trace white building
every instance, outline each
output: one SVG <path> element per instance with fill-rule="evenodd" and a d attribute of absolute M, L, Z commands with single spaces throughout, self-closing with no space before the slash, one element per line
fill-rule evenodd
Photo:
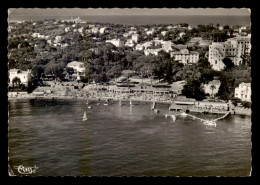
<path fill-rule="evenodd" d="M 103 28 L 100 28 L 99 32 L 102 34 L 104 33 L 107 28 L 105 27 L 101 27 Z"/>
<path fill-rule="evenodd" d="M 131 39 L 127 39 L 127 42 L 125 44 L 126 46 L 133 47 L 134 45 L 133 40 Z"/>
<path fill-rule="evenodd" d="M 146 56 L 150 54 L 154 55 L 158 55 L 158 53 L 162 50 L 164 49 L 160 48 L 158 49 L 148 49 L 144 50 L 144 53 Z"/>
<path fill-rule="evenodd" d="M 70 31 L 70 27 L 66 27 L 65 30 L 65 32 L 69 32 Z"/>
<path fill-rule="evenodd" d="M 138 43 L 139 35 L 137 34 L 133 34 L 132 36 L 132 40 L 136 43 Z"/>
<path fill-rule="evenodd" d="M 162 47 L 167 53 L 173 51 L 172 45 L 173 46 L 175 45 L 170 41 L 163 41 L 161 42 L 162 46 Z"/>
<path fill-rule="evenodd" d="M 78 79 L 76 80 L 80 80 L 82 76 L 83 78 L 85 75 L 85 68 L 83 63 L 81 62 L 74 61 L 69 63 L 68 62 L 67 67 L 73 68 L 74 69 L 74 73 L 73 75 Z"/>
<path fill-rule="evenodd" d="M 167 26 L 168 31 L 169 30 L 173 28 L 173 26 Z"/>
<path fill-rule="evenodd" d="M 36 38 L 40 37 L 38 36 L 42 34 L 38 33 L 34 33 L 33 32 L 32 37 Z"/>
<path fill-rule="evenodd" d="M 218 93 L 219 89 L 219 88 L 221 84 L 220 80 L 213 80 L 212 82 L 211 80 L 208 84 L 204 84 L 204 91 L 207 95 L 207 93 L 210 94 L 211 97 L 216 97 L 214 96 Z"/>
<path fill-rule="evenodd" d="M 180 33 L 179 34 L 180 39 L 181 38 L 185 35 L 187 34 L 183 32 L 182 32 Z"/>
<path fill-rule="evenodd" d="M 127 33 L 132 34 L 136 34 L 138 32 L 134 30 L 132 30 Z"/>
<path fill-rule="evenodd" d="M 241 82 L 243 83 L 239 84 L 239 87 L 235 88 L 235 97 L 241 99 L 242 101 L 246 101 L 251 102 L 251 83 L 247 83 Z"/>
<path fill-rule="evenodd" d="M 111 40 L 106 40 L 106 43 L 109 43 L 107 42 L 111 43 L 117 47 L 123 47 L 124 45 L 124 41 L 119 39 L 113 39 Z"/>
<path fill-rule="evenodd" d="M 239 28 L 239 33 L 240 33 L 248 28 L 245 26 L 243 26 Z"/>
<path fill-rule="evenodd" d="M 152 29 L 147 31 L 146 34 L 149 35 L 153 34 L 155 31 L 155 29 L 153 27 Z"/>
<path fill-rule="evenodd" d="M 91 28 L 95 27 L 95 25 L 91 24 L 90 23 L 88 27 Z"/>
<path fill-rule="evenodd" d="M 56 36 L 55 39 L 56 40 L 53 42 L 58 43 L 61 41 L 61 36 Z"/>
<path fill-rule="evenodd" d="M 61 44 L 59 45 L 63 48 L 68 47 L 68 43 L 63 43 L 65 44 Z"/>
<path fill-rule="evenodd" d="M 98 33 L 99 32 L 99 28 L 97 27 L 93 27 L 91 30 L 92 33 Z"/>
<path fill-rule="evenodd" d="M 128 33 L 124 33 L 123 36 L 124 37 L 126 38 L 132 34 Z"/>
<path fill-rule="evenodd" d="M 222 62 L 224 58 L 230 58 L 236 66 L 242 64 L 242 60 L 241 56 L 245 54 L 250 54 L 251 46 L 249 37 L 235 37 L 237 38 L 228 39 L 228 41 L 224 42 L 213 42 L 209 47 L 209 55 L 208 60 L 214 70 L 219 70 L 217 71 L 224 69 L 225 66 L 223 62 Z"/>
<path fill-rule="evenodd" d="M 16 77 L 17 77 L 22 81 L 20 82 L 26 86 L 28 86 L 28 83 L 31 78 L 31 72 L 30 70 L 26 71 L 23 71 L 19 69 L 10 69 L 9 72 L 9 79 L 10 81 L 9 86 L 12 86 L 12 80 Z"/>
<path fill-rule="evenodd" d="M 162 31 L 161 33 L 164 37 L 166 35 L 167 31 Z"/>
<path fill-rule="evenodd" d="M 197 63 L 199 59 L 199 52 L 194 51 L 190 51 L 187 49 L 182 49 L 181 51 L 171 52 L 171 57 L 174 57 L 175 59 L 175 60 L 179 61 L 184 64 L 186 65 L 189 64 Z"/>
<path fill-rule="evenodd" d="M 78 29 L 78 32 L 81 33 L 83 32 L 83 27 L 82 27 Z"/>
<path fill-rule="evenodd" d="M 150 42 L 146 42 L 142 44 L 137 44 L 136 46 L 136 50 L 141 50 L 146 49 L 152 45 L 152 42 L 148 41 Z"/>

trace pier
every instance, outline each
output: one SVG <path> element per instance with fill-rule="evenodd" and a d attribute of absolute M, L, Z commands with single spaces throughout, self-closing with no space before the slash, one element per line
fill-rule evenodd
<path fill-rule="evenodd" d="M 197 119 L 203 122 L 210 122 L 208 121 L 213 122 L 217 122 L 218 120 L 226 118 L 230 113 L 228 110 L 225 114 L 225 115 L 222 116 L 218 118 L 212 120 L 208 120 L 200 118 L 190 114 L 186 113 L 185 112 L 185 116 L 188 116 L 194 118 L 192 119 Z M 177 115 L 172 114 L 164 114 L 165 118 L 170 117 L 172 117 L 174 115 L 174 116 L 178 116 L 182 114 L 175 114 Z"/>
<path fill-rule="evenodd" d="M 228 110 L 225 114 L 225 115 L 222 116 L 218 118 L 211 120 L 206 120 L 195 116 L 190 114 L 187 114 L 187 116 L 189 116 L 195 119 L 198 119 L 203 122 L 210 121 L 215 122 L 221 119 L 223 119 L 227 117 L 230 113 Z"/>

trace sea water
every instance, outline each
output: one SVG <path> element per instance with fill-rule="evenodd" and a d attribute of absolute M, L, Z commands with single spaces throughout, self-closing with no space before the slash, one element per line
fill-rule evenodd
<path fill-rule="evenodd" d="M 28 166 L 38 166 L 34 176 L 143 176 L 249 176 L 251 169 L 251 118 L 247 116 L 232 115 L 217 122 L 217 127 L 204 125 L 201 121 L 186 117 L 176 116 L 176 122 L 170 117 L 165 118 L 164 114 L 169 113 L 167 104 L 157 104 L 156 108 L 161 112 L 156 115 L 151 108 L 152 102 L 133 102 L 133 106 L 129 106 L 129 101 L 121 101 L 121 107 L 118 101 L 109 102 L 109 106 L 104 106 L 104 101 L 90 101 L 86 106 L 86 101 L 78 100 L 12 100 L 8 100 L 9 114 L 8 130 L 9 164 L 15 175 L 20 175 L 14 167 L 19 165 Z M 88 118 L 87 122 L 82 120 L 85 110 Z M 199 114 L 197 116 L 204 116 Z"/>

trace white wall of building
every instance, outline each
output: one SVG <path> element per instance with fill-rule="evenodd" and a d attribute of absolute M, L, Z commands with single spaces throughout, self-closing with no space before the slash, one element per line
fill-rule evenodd
<path fill-rule="evenodd" d="M 17 69 L 12 69 L 10 70 L 9 71 L 9 75 L 10 83 L 10 87 L 12 84 L 12 80 L 16 77 L 17 77 L 22 81 L 20 82 L 26 86 L 28 86 L 28 83 L 31 77 L 31 72 L 30 70 L 26 71 L 24 71 Z"/>
<path fill-rule="evenodd" d="M 228 57 L 232 60 L 235 65 L 240 65 L 242 61 L 242 60 L 241 56 L 245 54 L 250 54 L 251 46 L 249 37 L 238 37 L 236 38 L 228 39 L 228 41 L 224 42 L 213 42 L 209 47 L 209 53 L 208 60 L 214 70 L 218 70 L 219 71 L 224 69 L 225 67 L 224 63 L 222 62 L 224 58 Z"/>
<path fill-rule="evenodd" d="M 197 52 L 190 52 L 186 49 L 183 49 L 183 50 L 176 52 L 171 52 L 171 57 L 172 57 L 176 58 L 174 60 L 180 61 L 182 63 L 186 65 L 189 64 L 193 64 L 198 62 L 199 58 L 199 53 Z"/>
<path fill-rule="evenodd" d="M 77 79 L 78 80 L 80 80 L 80 76 L 81 77 L 85 76 L 85 68 L 83 63 L 81 62 L 74 61 L 69 63 L 68 62 L 67 67 L 73 68 L 74 70 L 75 75 L 76 73 Z"/>
<path fill-rule="evenodd" d="M 246 101 L 251 102 L 251 83 L 246 83 L 242 82 L 244 83 L 239 84 L 239 87 L 235 88 L 235 95 L 233 95 L 237 98 L 241 99 L 242 101 Z"/>

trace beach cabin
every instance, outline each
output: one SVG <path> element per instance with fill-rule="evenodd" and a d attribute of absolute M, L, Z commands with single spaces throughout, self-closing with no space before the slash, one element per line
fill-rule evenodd
<path fill-rule="evenodd" d="M 33 92 L 33 95 L 37 97 L 44 97 L 44 94 L 46 94 L 42 91 L 38 92 Z"/>
<path fill-rule="evenodd" d="M 217 102 L 211 102 L 201 101 L 197 101 L 196 103 L 195 101 L 194 107 L 190 110 L 196 112 L 200 112 L 217 113 L 225 113 L 230 110 L 230 108 L 229 103 Z"/>
<path fill-rule="evenodd" d="M 177 105 L 174 103 L 172 103 L 169 108 L 169 111 L 182 111 L 183 110 L 183 106 L 179 105 Z"/>

